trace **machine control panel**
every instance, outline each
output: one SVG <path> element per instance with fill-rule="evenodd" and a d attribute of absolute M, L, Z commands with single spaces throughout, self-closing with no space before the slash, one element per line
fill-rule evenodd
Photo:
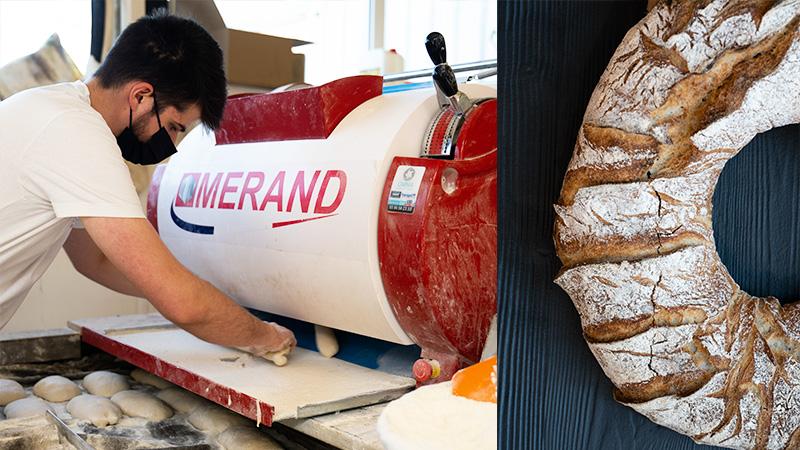
<path fill-rule="evenodd" d="M 459 90 L 454 71 L 446 61 L 446 46 L 444 37 L 439 32 L 432 32 L 427 36 L 425 44 L 430 58 L 435 65 L 432 76 L 440 107 L 430 124 L 424 138 L 422 156 L 431 158 L 450 159 L 456 159 L 458 135 L 462 127 L 472 113 L 485 99 L 473 100 Z"/>

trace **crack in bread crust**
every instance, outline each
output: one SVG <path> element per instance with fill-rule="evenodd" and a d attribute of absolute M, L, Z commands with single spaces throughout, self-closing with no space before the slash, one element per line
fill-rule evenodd
<path fill-rule="evenodd" d="M 615 398 L 662 425 L 692 437 L 697 442 L 734 448 L 800 449 L 800 304 L 781 305 L 775 298 L 755 298 L 741 291 L 719 259 L 714 242 L 711 216 L 713 191 L 724 165 L 758 133 L 800 120 L 800 0 L 664 0 L 628 33 L 613 56 L 589 103 L 555 209 L 554 240 L 557 253 L 564 266 L 555 280 L 570 296 L 580 315 L 583 332 L 591 351 L 616 387 Z"/>

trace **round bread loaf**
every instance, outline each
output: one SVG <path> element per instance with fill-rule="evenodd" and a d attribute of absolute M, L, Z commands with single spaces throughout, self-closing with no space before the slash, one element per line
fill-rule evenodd
<path fill-rule="evenodd" d="M 580 314 L 585 338 L 606 374 L 616 387 L 615 397 L 656 422 L 691 437 L 698 442 L 736 448 L 800 448 L 800 306 L 782 305 L 774 298 L 756 298 L 742 291 L 730 276 L 716 252 L 712 227 L 712 194 L 725 163 L 757 134 L 773 128 L 800 122 L 800 1 L 677 0 L 661 2 L 625 36 L 591 97 L 558 201 L 554 237 L 557 252 L 564 266 L 555 280 L 571 297 Z"/>

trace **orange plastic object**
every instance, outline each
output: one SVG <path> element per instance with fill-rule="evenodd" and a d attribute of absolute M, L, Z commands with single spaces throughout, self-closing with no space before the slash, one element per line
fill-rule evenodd
<path fill-rule="evenodd" d="M 452 378 L 452 393 L 455 395 L 469 398 L 474 400 L 497 403 L 497 357 L 494 356 L 481 362 L 458 371 Z"/>

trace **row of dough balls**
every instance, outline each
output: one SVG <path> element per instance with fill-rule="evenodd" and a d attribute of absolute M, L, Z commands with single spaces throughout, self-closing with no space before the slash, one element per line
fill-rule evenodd
<path fill-rule="evenodd" d="M 160 421 L 173 416 L 173 410 L 188 414 L 188 421 L 199 430 L 216 437 L 217 441 L 227 449 L 264 450 L 281 449 L 280 445 L 254 427 L 249 419 L 232 412 L 140 369 L 134 369 L 131 374 L 133 380 L 161 389 L 155 396 L 146 392 L 131 390 L 126 377 L 112 372 L 104 371 L 93 372 L 84 377 L 82 384 L 88 394 L 82 394 L 79 386 L 71 380 L 57 375 L 45 377 L 33 386 L 34 396 L 28 397 L 23 387 L 17 381 L 0 379 L 0 406 L 4 407 L 5 417 L 10 418 L 26 417 L 40 414 L 52 409 L 44 400 L 56 403 L 68 402 L 65 409 L 75 418 L 88 421 L 99 428 L 116 424 L 124 414 L 133 417 L 139 417 L 151 421 Z M 0 419 L 4 418 L 0 412 Z"/>
<path fill-rule="evenodd" d="M 99 427 L 116 424 L 124 413 L 132 417 L 139 417 L 153 421 L 163 420 L 172 416 L 173 412 L 167 405 L 157 398 L 144 392 L 131 390 L 127 378 L 122 375 L 107 371 L 96 371 L 85 376 L 81 383 L 88 394 L 82 394 L 79 386 L 73 381 L 58 375 L 48 376 L 37 382 L 32 389 L 34 396 L 29 397 L 22 386 L 14 380 L 0 380 L 0 406 L 4 406 L 4 411 L 7 418 L 26 417 L 43 413 L 53 409 L 44 400 L 54 403 L 68 402 L 65 409 L 75 418 L 89 421 Z M 145 384 L 157 384 L 144 375 L 148 375 L 170 386 L 170 384 L 141 370 L 136 369 L 132 373 L 133 378 Z"/>

